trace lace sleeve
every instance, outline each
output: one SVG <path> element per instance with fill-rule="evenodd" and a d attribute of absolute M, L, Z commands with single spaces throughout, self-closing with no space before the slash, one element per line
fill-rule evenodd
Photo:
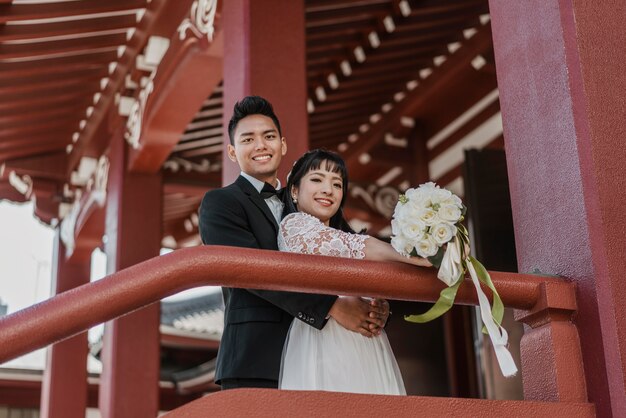
<path fill-rule="evenodd" d="M 282 251 L 311 254 L 360 259 L 364 258 L 365 241 L 369 236 L 344 232 L 324 225 L 320 220 L 306 213 L 298 212 L 286 216 L 281 223 L 278 240 L 279 248 Z"/>

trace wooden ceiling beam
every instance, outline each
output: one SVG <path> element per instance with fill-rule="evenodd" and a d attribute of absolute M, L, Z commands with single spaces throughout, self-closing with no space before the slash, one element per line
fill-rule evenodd
<path fill-rule="evenodd" d="M 99 85 L 100 80 L 104 76 L 108 74 L 106 68 L 102 68 L 96 71 L 92 70 L 89 73 L 79 74 L 73 77 L 62 77 L 64 78 L 50 79 L 40 78 L 40 79 L 31 83 L 24 83 L 0 86 L 0 95 L 17 94 L 26 94 L 33 93 L 37 94 L 41 91 L 51 88 L 57 89 L 62 88 L 70 89 L 84 85 L 92 84 L 95 91 Z"/>
<path fill-rule="evenodd" d="M 341 45 L 353 45 L 360 44 L 363 40 L 363 33 L 356 31 L 351 31 L 349 32 L 344 32 L 335 36 L 327 38 L 326 37 L 308 38 L 307 37 L 306 46 L 307 51 L 314 51 L 318 49 L 322 49 L 328 46 Z"/>
<path fill-rule="evenodd" d="M 65 56 L 52 58 L 42 57 L 38 60 L 6 62 L 0 62 L 0 79 L 18 77 L 49 75 L 59 72 L 64 73 L 81 69 L 98 68 L 109 63 L 117 60 L 117 53 L 114 49 L 110 51 L 88 51 L 80 55 Z"/>
<path fill-rule="evenodd" d="M 40 109 L 55 106 L 59 103 L 59 105 L 74 101 L 75 103 L 84 102 L 91 103 L 92 101 L 91 97 L 86 97 L 82 90 L 75 91 L 68 91 L 64 93 L 61 93 L 56 96 L 25 97 L 21 97 L 12 102 L 6 102 L 0 101 L 0 111 L 4 115 L 13 114 L 23 112 L 28 112 L 32 109 Z"/>
<path fill-rule="evenodd" d="M 31 4 L 0 4 L 0 24 L 13 21 L 34 20 L 56 18 L 65 18 L 84 15 L 103 13 L 107 13 L 141 9 L 146 7 L 146 0 L 109 0 L 105 1 L 97 0 L 84 0 L 77 2 L 58 2 Z"/>
<path fill-rule="evenodd" d="M 164 0 L 153 0 L 146 5 L 146 11 L 131 38 L 127 43 L 123 54 L 118 60 L 114 71 L 111 75 L 101 97 L 81 134 L 81 139 L 72 149 L 68 166 L 68 175 L 78 164 L 86 150 L 106 148 L 106 144 L 91 144 L 95 140 L 106 141 L 111 138 L 99 134 L 99 132 L 116 130 L 118 126 L 103 126 L 103 122 L 112 125 L 118 125 L 124 122 L 122 117 L 104 118 L 108 115 L 112 115 L 109 111 L 115 95 L 122 87 L 126 76 L 134 67 L 136 57 L 143 49 L 147 43 L 149 36 L 156 35 L 170 39 L 185 15 L 190 12 L 191 0 L 168 1 Z"/>
<path fill-rule="evenodd" d="M 392 11 L 392 7 L 387 0 L 379 0 L 374 2 L 360 1 L 346 4 L 345 2 L 338 1 L 334 1 L 332 5 L 328 4 L 324 6 L 317 5 L 309 0 L 305 4 L 306 20 L 323 20 L 332 17 L 333 15 L 340 16 L 348 16 L 352 14 L 367 13 L 383 13 Z"/>
<path fill-rule="evenodd" d="M 33 93 L 26 94 L 20 93 L 12 93 L 6 94 L 0 93 L 0 109 L 13 107 L 11 105 L 26 101 L 35 103 L 39 102 L 43 99 L 52 99 L 69 95 L 76 96 L 83 96 L 90 93 L 95 93 L 99 87 L 97 83 L 89 86 L 78 83 L 73 89 L 69 89 L 66 87 L 58 87 L 42 89 Z M 53 103 L 57 100 L 48 100 Z"/>
<path fill-rule="evenodd" d="M 312 43 L 326 43 L 334 41 L 334 39 L 339 39 L 349 37 L 357 37 L 362 40 L 364 33 L 363 28 L 358 28 L 348 27 L 342 28 L 340 27 L 332 30 L 310 34 L 307 34 L 306 38 L 307 44 Z"/>
<path fill-rule="evenodd" d="M 98 67 L 88 68 L 83 68 L 72 71 L 61 72 L 57 73 L 43 75 L 31 75 L 0 79 L 0 91 L 5 88 L 19 86 L 36 86 L 37 89 L 46 84 L 60 82 L 87 77 L 104 77 L 108 75 L 107 67 L 103 66 Z"/>
<path fill-rule="evenodd" d="M 348 26 L 346 23 L 340 22 L 323 26 L 309 27 L 306 28 L 306 37 L 330 33 L 337 33 L 335 32 L 343 33 L 347 27 L 350 27 L 349 31 L 369 31 L 369 29 L 376 26 L 376 21 L 374 16 L 364 16 L 357 20 L 350 21 Z"/>
<path fill-rule="evenodd" d="M 39 134 L 50 136 L 62 136 L 66 135 L 69 140 L 73 132 L 78 129 L 78 121 L 69 121 L 64 120 L 54 121 L 55 120 L 39 124 L 39 123 L 28 126 L 22 126 L 18 128 L 2 129 L 0 131 L 0 138 L 2 138 L 2 142 L 0 142 L 0 149 L 4 149 L 11 146 L 13 143 L 15 138 L 20 139 L 22 144 L 37 142 L 32 138 L 39 137 Z"/>
<path fill-rule="evenodd" d="M 488 2 L 481 0 L 465 0 L 461 1 L 455 0 L 426 0 L 420 1 L 417 6 L 412 8 L 410 18 L 416 18 L 423 17 L 432 18 L 434 14 L 444 14 L 449 15 L 457 12 L 463 14 L 469 14 L 467 9 L 473 9 L 477 7 L 488 10 Z"/>
<path fill-rule="evenodd" d="M 67 156 L 66 152 L 57 152 L 59 153 L 50 154 L 42 156 L 30 157 L 10 160 L 6 162 L 5 170 L 14 171 L 20 175 L 28 175 L 32 178 L 37 177 L 47 178 L 60 181 L 65 181 L 65 166 L 67 162 Z"/>
<path fill-rule="evenodd" d="M 149 173 L 157 173 L 181 138 L 181 134 L 197 112 L 201 105 L 222 80 L 223 76 L 223 32 L 218 25 L 212 43 L 192 37 L 182 42 L 175 37 L 168 52 L 163 59 L 154 82 L 154 91 L 151 97 L 159 99 L 155 102 L 149 102 L 144 117 L 144 126 L 141 135 L 139 149 L 133 151 L 129 158 L 128 166 L 131 171 Z M 218 128 L 221 133 L 222 128 L 220 123 Z"/>
<path fill-rule="evenodd" d="M 402 90 L 404 90 L 404 83 L 400 82 L 395 84 L 387 84 L 378 86 L 374 85 L 369 89 L 358 89 L 348 90 L 340 89 L 328 92 L 327 94 L 327 98 L 324 103 L 332 104 L 337 102 L 348 101 L 355 103 L 361 99 L 373 96 L 377 96 L 384 102 L 384 100 L 393 100 L 393 95 L 400 90 L 393 88 L 399 84 Z M 371 115 L 367 114 L 363 117 L 367 118 Z"/>
<path fill-rule="evenodd" d="M 437 94 L 452 80 L 457 77 L 469 67 L 472 60 L 479 54 L 483 53 L 491 48 L 491 27 L 487 25 L 479 28 L 475 34 L 468 40 L 453 54 L 426 79 L 421 81 L 415 89 L 407 93 L 403 100 L 395 105 L 388 114 L 375 124 L 371 128 L 366 134 L 361 135 L 358 141 L 350 146 L 348 150 L 343 154 L 349 166 L 353 165 L 359 155 L 369 150 L 377 143 L 381 141 L 384 136 L 393 126 L 398 125 L 401 117 L 410 117 L 414 118 L 422 107 L 427 105 L 431 96 Z"/>
<path fill-rule="evenodd" d="M 78 122 L 81 114 L 85 112 L 72 112 L 65 109 L 52 108 L 51 113 L 45 114 L 33 115 L 28 113 L 24 114 L 22 118 L 9 120 L 4 117 L 0 117 L 0 129 L 4 131 L 9 129 L 20 130 L 26 127 L 35 125 L 36 124 L 43 124 L 55 122 Z"/>
<path fill-rule="evenodd" d="M 15 25 L 4 25 L 0 26 L 0 42 L 65 36 L 78 35 L 84 35 L 90 33 L 124 31 L 135 26 L 136 22 L 136 15 L 134 13 L 126 15 L 107 16 L 76 20 L 69 24 L 67 22 L 38 23 Z"/>
<path fill-rule="evenodd" d="M 434 159 L 446 150 L 461 140 L 481 125 L 490 118 L 499 112 L 500 108 L 499 101 L 496 100 L 476 115 L 470 120 L 458 129 L 450 134 L 446 139 L 441 142 L 429 151 L 429 158 Z"/>
<path fill-rule="evenodd" d="M 71 139 L 70 134 L 66 132 L 41 132 L 24 135 L 14 135 L 0 138 L 0 149 L 10 149 L 14 147 L 24 147 L 36 145 L 39 143 L 48 142 L 60 142 L 65 141 L 65 143 L 69 143 Z"/>
<path fill-rule="evenodd" d="M 435 135 L 496 89 L 497 89 L 497 81 L 495 75 L 484 73 L 480 71 L 466 71 L 460 76 L 451 81 L 446 87 L 446 90 L 441 92 L 437 97 L 431 97 L 428 107 L 423 108 L 418 115 L 422 125 L 422 134 L 427 139 Z M 402 135 L 403 127 L 397 125 L 391 132 L 396 136 Z"/>
<path fill-rule="evenodd" d="M 36 118 L 42 115 L 58 112 L 78 112 L 85 109 L 92 104 L 92 100 L 88 98 L 83 98 L 71 97 L 58 101 L 54 99 L 53 103 L 33 104 L 31 102 L 23 103 L 7 108 L 1 108 L 0 125 L 2 124 L 2 120 L 6 121 L 17 120 L 26 120 L 32 118 Z"/>
<path fill-rule="evenodd" d="M 333 112 L 341 112 L 345 110 L 349 110 L 354 109 L 355 105 L 354 103 L 342 102 L 338 102 L 330 104 L 324 102 L 320 104 L 316 104 L 316 110 L 319 114 Z M 363 113 L 367 115 L 372 114 L 369 112 L 376 113 L 381 107 L 381 101 L 374 97 L 361 101 L 358 105 L 363 111 Z"/>
<path fill-rule="evenodd" d="M 214 188 L 221 187 L 221 170 L 208 172 L 186 171 L 181 167 L 177 172 L 174 172 L 169 169 L 162 169 L 163 177 L 163 184 L 173 187 L 193 188 L 196 187 L 205 191 Z"/>
<path fill-rule="evenodd" d="M 15 148 L 10 150 L 2 151 L 0 149 L 0 162 L 23 157 L 30 157 L 48 153 L 65 151 L 67 144 L 55 143 L 48 143 L 24 148 Z"/>
<path fill-rule="evenodd" d="M 357 89 L 361 88 L 366 89 L 372 85 L 376 85 L 380 83 L 386 83 L 390 82 L 389 74 L 383 74 L 376 76 L 372 76 L 367 78 L 353 77 L 351 76 L 341 80 L 340 81 L 339 89 Z M 417 74 L 415 68 L 410 68 L 403 72 L 394 72 L 393 77 L 396 81 L 405 83 L 415 77 Z"/>
<path fill-rule="evenodd" d="M 191 196 L 203 197 L 206 192 L 208 191 L 208 187 L 204 185 L 198 185 L 179 183 L 171 182 L 171 177 L 168 181 L 163 183 L 163 192 L 165 196 L 169 194 L 180 193 Z"/>
<path fill-rule="evenodd" d="M 126 43 L 126 33 L 117 33 L 115 34 L 98 35 L 51 41 L 21 43 L 17 44 L 0 44 L 0 59 L 14 59 L 23 58 L 30 60 L 36 57 L 66 53 L 90 51 L 97 49 L 116 48 Z"/>
<path fill-rule="evenodd" d="M 379 12 L 373 11 L 358 11 L 360 12 L 348 13 L 326 12 L 311 14 L 307 12 L 306 19 L 306 30 L 317 28 L 329 27 L 336 27 L 336 25 L 341 25 L 350 26 L 354 22 L 360 22 L 382 18 L 387 14 L 383 11 Z"/>

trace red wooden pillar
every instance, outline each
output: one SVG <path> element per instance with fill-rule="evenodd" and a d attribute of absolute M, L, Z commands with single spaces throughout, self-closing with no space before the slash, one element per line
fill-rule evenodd
<path fill-rule="evenodd" d="M 104 344 L 102 355 L 103 368 L 99 394 L 99 406 L 103 418 L 156 417 L 158 409 L 159 353 L 159 305 L 155 304 L 110 322 L 105 325 Z M 160 248 L 162 203 L 160 174 L 139 174 L 126 172 L 126 164 L 128 147 L 119 133 L 113 140 L 110 158 L 106 221 L 106 235 L 107 273 L 112 273 L 159 255 Z"/>
<path fill-rule="evenodd" d="M 86 413 L 87 393 L 87 364 L 88 346 L 87 333 L 83 333 L 53 345 L 48 349 L 41 393 L 41 418 L 84 418 Z M 67 259 L 64 245 L 60 238 L 60 231 L 57 227 L 55 238 L 53 258 L 55 263 L 52 274 L 52 289 L 55 295 L 90 282 L 90 254 L 85 252 L 74 253 L 71 259 Z"/>
<path fill-rule="evenodd" d="M 308 117 L 306 105 L 307 97 L 305 50 L 305 19 L 304 0 L 276 0 L 269 2 L 250 0 L 230 0 L 223 3 L 224 57 L 224 77 L 223 100 L 225 135 L 225 148 L 228 141 L 227 124 L 230 119 L 235 102 L 248 95 L 257 95 L 262 96 L 271 102 L 280 121 L 282 130 L 288 145 L 288 151 L 282 162 L 279 177 L 283 183 L 294 161 L 308 149 Z M 240 170 L 228 157 L 224 151 L 223 160 L 223 184 L 230 184 L 239 174 Z"/>
<path fill-rule="evenodd" d="M 514 218 L 519 270 L 556 274 L 572 279 L 577 284 L 579 309 L 576 320 L 580 333 L 588 396 L 595 404 L 598 416 L 626 416 L 626 288 L 623 284 L 623 275 L 626 270 L 626 219 L 623 212 L 626 205 L 626 169 L 623 163 L 626 104 L 624 97 L 626 74 L 623 70 L 623 58 L 626 54 L 626 32 L 623 28 L 626 11 L 624 3 L 575 0 L 491 0 L 490 7 Z"/>

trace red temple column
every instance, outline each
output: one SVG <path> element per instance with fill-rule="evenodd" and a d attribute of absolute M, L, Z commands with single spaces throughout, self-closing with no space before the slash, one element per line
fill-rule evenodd
<path fill-rule="evenodd" d="M 155 417 L 158 411 L 159 353 L 159 304 L 153 305 L 107 323 L 105 329 L 102 356 L 103 369 L 99 394 L 99 406 L 103 418 L 133 417 Z M 107 273 L 112 273 L 159 255 L 161 237 L 162 191 L 160 174 L 143 174 L 129 173 L 126 169 L 128 147 L 119 131 L 112 143 L 107 199 L 106 234 Z"/>
<path fill-rule="evenodd" d="M 519 271 L 562 275 L 577 284 L 578 315 L 575 320 L 580 332 L 582 354 L 589 400 L 595 403 L 598 416 L 626 416 L 625 366 L 626 358 L 626 288 L 623 284 L 623 275 L 626 270 L 626 219 L 623 213 L 626 202 L 626 169 L 623 162 L 626 106 L 626 74 L 623 70 L 623 58 L 626 54 L 626 32 L 623 28 L 626 6 L 615 2 L 587 2 L 580 0 L 532 0 L 521 2 L 513 0 L 491 1 L 490 7 L 514 219 Z"/>
<path fill-rule="evenodd" d="M 41 418 L 85 418 L 87 402 L 87 364 L 88 346 L 87 333 L 82 333 L 71 338 L 53 345 L 48 349 L 43 379 L 41 397 Z M 53 294 L 58 294 L 90 282 L 90 252 L 74 253 L 71 259 L 67 259 L 64 245 L 60 237 L 60 228 L 56 229 L 53 258 L 55 264 L 52 273 L 52 288 Z"/>
<path fill-rule="evenodd" d="M 225 148 L 228 141 L 227 127 L 235 102 L 248 95 L 259 95 L 267 99 L 272 103 L 281 123 L 281 127 L 288 144 L 288 152 L 281 165 L 279 177 L 283 183 L 294 161 L 308 149 L 308 133 L 307 94 L 305 48 L 305 12 L 303 0 L 277 0 L 270 2 L 247 0 L 228 0 L 222 5 L 224 36 L 224 73 L 223 96 Z M 223 184 L 230 184 L 239 174 L 239 169 L 223 152 Z"/>

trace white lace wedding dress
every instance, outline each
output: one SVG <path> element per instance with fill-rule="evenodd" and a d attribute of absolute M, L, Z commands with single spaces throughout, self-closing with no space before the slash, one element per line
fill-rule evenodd
<path fill-rule="evenodd" d="M 358 333 L 346 330 L 331 317 L 321 331 L 296 319 L 292 323 L 284 348 L 279 383 L 279 389 L 300 390 L 319 390 L 360 393 L 405 395 L 406 393 L 400 372 L 385 332 L 378 336 L 369 339 Z M 350 258 L 364 258 L 365 241 L 369 236 L 348 233 L 325 226 L 319 219 L 305 213 L 299 212 L 288 215 L 281 223 L 278 239 L 279 249 L 282 251 Z"/>

